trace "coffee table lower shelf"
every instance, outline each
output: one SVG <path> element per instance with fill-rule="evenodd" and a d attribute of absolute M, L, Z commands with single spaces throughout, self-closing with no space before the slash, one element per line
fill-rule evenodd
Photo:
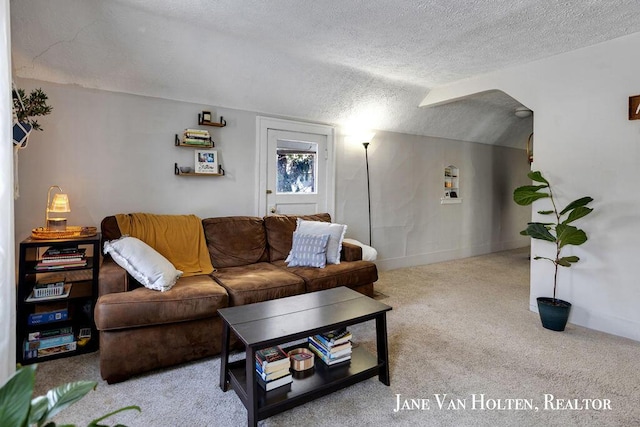
<path fill-rule="evenodd" d="M 314 369 L 294 374 L 293 382 L 289 385 L 280 387 L 267 392 L 258 385 L 258 414 L 257 419 L 263 419 L 313 400 L 364 380 L 378 375 L 381 366 L 376 357 L 361 347 L 355 347 L 352 352 L 352 358 L 348 363 L 332 366 L 328 366 L 316 358 Z M 245 407 L 248 408 L 246 370 L 245 372 L 246 362 L 244 359 L 229 364 L 229 377 L 231 386 L 236 392 Z"/>

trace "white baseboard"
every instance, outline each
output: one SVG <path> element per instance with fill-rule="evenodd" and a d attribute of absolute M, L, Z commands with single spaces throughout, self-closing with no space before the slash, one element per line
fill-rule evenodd
<path fill-rule="evenodd" d="M 471 257 L 506 250 L 515 249 L 523 247 L 522 241 L 518 240 L 504 242 L 490 243 L 472 247 L 454 249 L 452 250 L 438 251 L 402 257 L 382 259 L 375 262 L 380 271 L 390 270 L 394 269 L 435 263 Z"/>

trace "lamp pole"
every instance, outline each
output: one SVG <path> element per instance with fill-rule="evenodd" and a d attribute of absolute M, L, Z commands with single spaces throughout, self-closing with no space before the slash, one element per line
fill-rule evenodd
<path fill-rule="evenodd" d="M 366 168 L 367 184 L 368 211 L 369 238 L 369 246 L 372 246 L 372 234 L 371 211 L 370 180 L 369 173 L 368 154 L 368 150 L 369 142 L 363 142 L 363 144 L 365 151 Z"/>

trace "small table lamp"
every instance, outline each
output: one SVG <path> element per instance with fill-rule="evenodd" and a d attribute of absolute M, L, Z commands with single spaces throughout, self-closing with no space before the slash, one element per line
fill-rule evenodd
<path fill-rule="evenodd" d="M 67 226 L 67 218 L 49 218 L 49 212 L 58 213 L 65 213 L 70 212 L 70 205 L 68 195 L 63 193 L 61 187 L 54 185 L 49 188 L 47 202 L 45 220 L 45 226 L 47 230 L 54 231 L 65 231 Z M 51 191 L 56 189 L 60 192 L 54 195 L 53 200 L 51 200 Z"/>

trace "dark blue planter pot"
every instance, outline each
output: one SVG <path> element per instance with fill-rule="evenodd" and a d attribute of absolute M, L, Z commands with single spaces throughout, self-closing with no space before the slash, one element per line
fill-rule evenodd
<path fill-rule="evenodd" d="M 570 303 L 562 300 L 545 297 L 538 297 L 537 302 L 541 321 L 544 328 L 555 331 L 564 331 L 569 315 L 571 307 Z"/>

